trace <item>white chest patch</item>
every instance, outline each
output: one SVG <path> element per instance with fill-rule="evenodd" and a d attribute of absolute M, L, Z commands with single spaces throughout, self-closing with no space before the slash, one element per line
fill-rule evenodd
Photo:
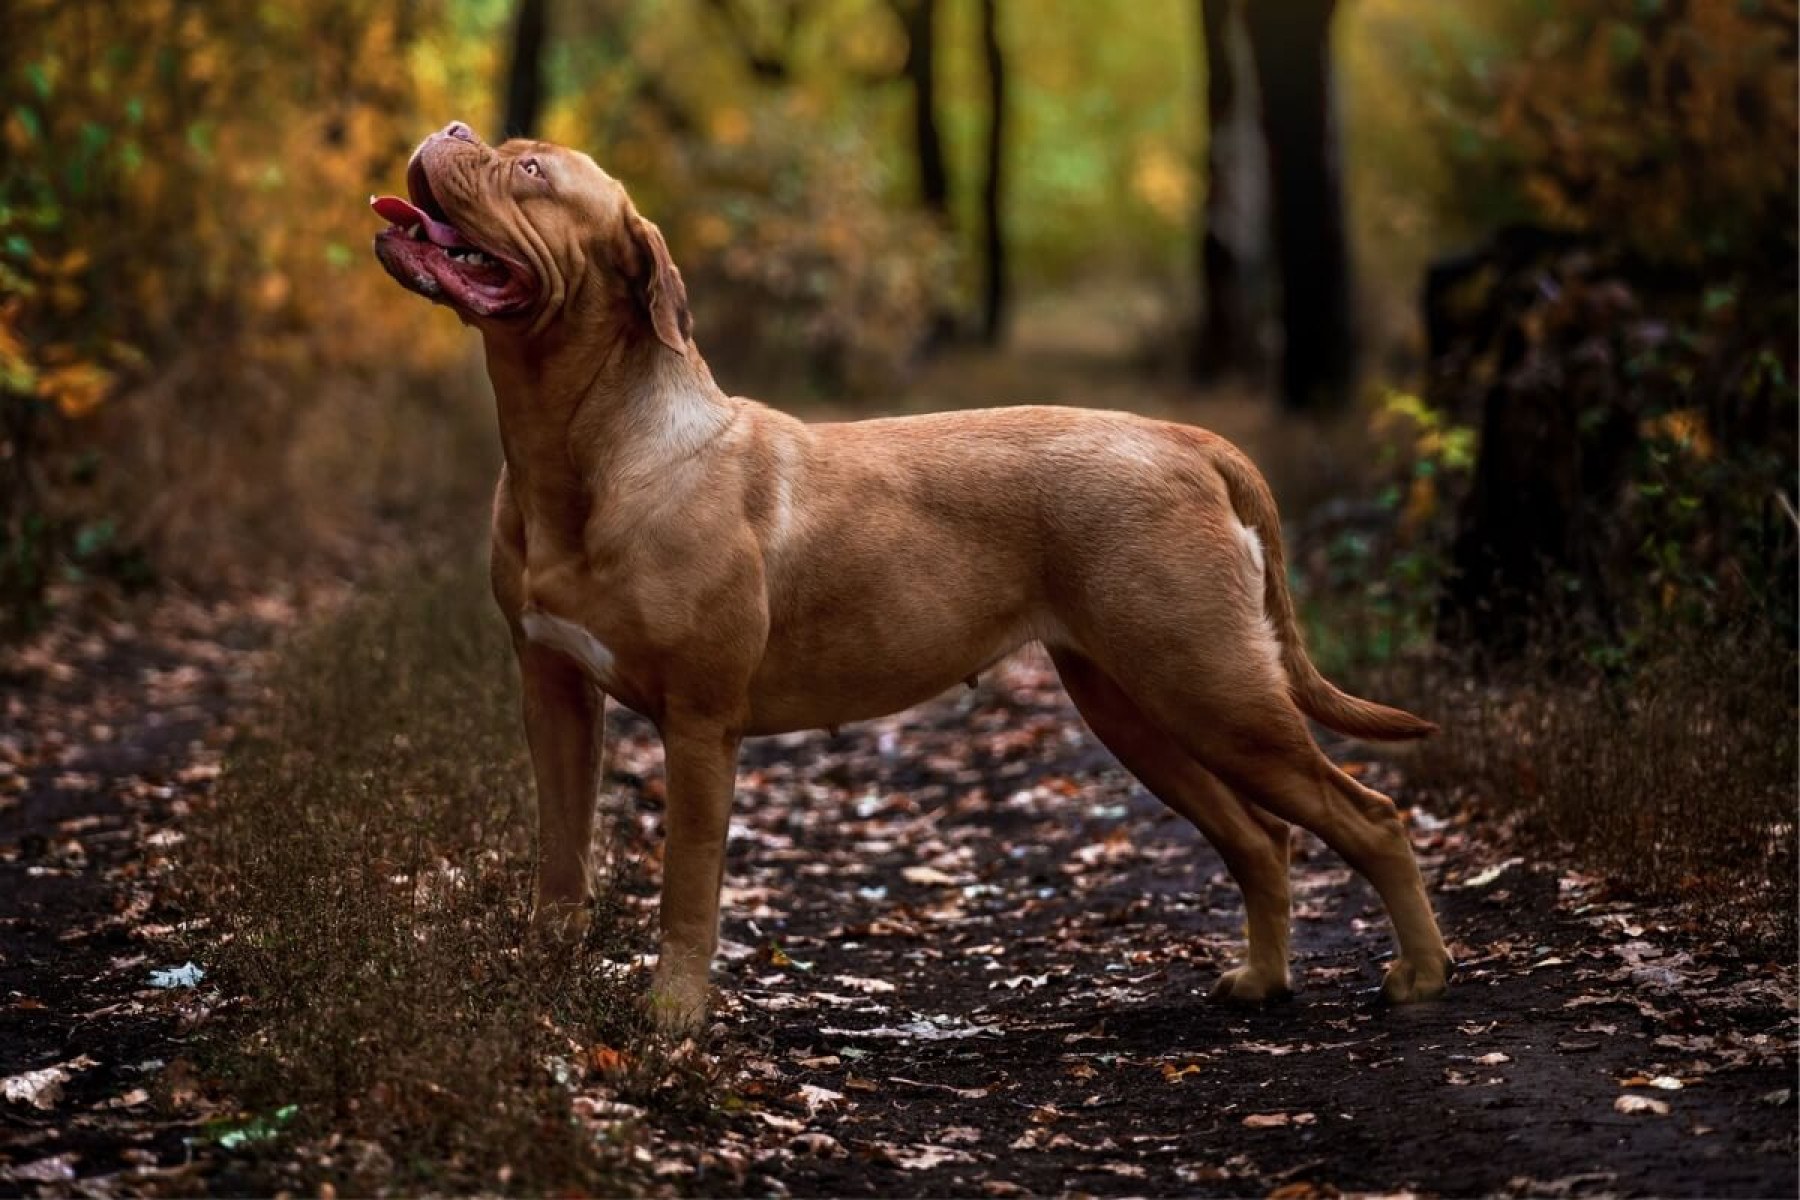
<path fill-rule="evenodd" d="M 588 631 L 576 623 L 534 609 L 523 612 L 520 619 L 522 629 L 529 640 L 564 654 L 579 663 L 598 684 L 605 688 L 613 678 L 615 658 L 612 652 Z"/>

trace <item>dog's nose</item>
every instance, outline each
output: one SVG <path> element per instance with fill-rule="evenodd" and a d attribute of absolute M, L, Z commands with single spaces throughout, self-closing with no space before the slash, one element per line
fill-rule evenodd
<path fill-rule="evenodd" d="M 446 136 L 471 143 L 477 143 L 479 140 L 470 126 L 461 121 L 453 121 L 441 132 Z"/>

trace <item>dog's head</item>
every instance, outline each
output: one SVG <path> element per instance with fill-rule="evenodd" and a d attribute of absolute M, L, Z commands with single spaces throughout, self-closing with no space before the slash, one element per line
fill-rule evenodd
<path fill-rule="evenodd" d="M 387 196 L 371 199 L 372 208 L 391 224 L 375 237 L 374 252 L 388 272 L 406 288 L 448 306 L 486 331 L 535 336 L 559 326 L 587 327 L 603 321 L 622 334 L 653 336 L 677 353 L 685 354 L 692 329 L 684 286 L 659 229 L 637 213 L 623 187 L 582 153 L 544 142 L 515 139 L 496 147 L 483 143 L 466 124 L 455 122 L 421 142 L 407 169 L 408 198 Z"/>

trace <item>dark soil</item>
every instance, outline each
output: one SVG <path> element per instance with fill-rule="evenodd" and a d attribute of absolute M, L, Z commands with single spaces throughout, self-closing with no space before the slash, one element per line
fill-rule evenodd
<path fill-rule="evenodd" d="M 181 839 L 181 818 L 216 775 L 227 717 L 246 694 L 250 666 L 272 623 L 288 616 L 279 605 L 207 608 L 170 598 L 128 622 L 104 622 L 88 633 L 62 628 L 8 657 L 0 681 L 5 723 L 0 729 L 0 1079 L 60 1066 L 67 1077 L 36 1104 L 15 1096 L 0 1102 L 0 1195 L 51 1191 L 192 1190 L 199 1185 L 195 1150 L 203 1120 L 183 1099 L 193 1086 L 187 1051 L 207 1007 L 198 989 L 152 987 L 152 972 L 183 967 L 205 931 L 167 900 L 171 852 Z"/>
<path fill-rule="evenodd" d="M 1684 932 L 1675 916 L 1608 895 L 1600 881 L 1538 863 L 1505 866 L 1477 832 L 1415 812 L 1415 836 L 1459 970 L 1447 1002 L 1390 1010 L 1374 998 L 1389 935 L 1373 892 L 1314 841 L 1303 845 L 1296 868 L 1296 1000 L 1251 1011 L 1208 1003 L 1207 989 L 1238 950 L 1242 908 L 1219 860 L 1191 828 L 1141 791 L 1083 731 L 1043 662 L 1027 659 L 968 693 L 857 731 L 760 743 L 748 750 L 729 870 L 728 963 L 720 973 L 727 1044 L 743 1046 L 743 1111 L 696 1161 L 681 1144 L 659 1149 L 659 1168 L 696 1193 L 736 1190 L 804 1195 L 1097 1194 L 1328 1194 L 1330 1190 L 1787 1196 L 1796 1190 L 1793 966 L 1745 962 Z M 1361 763 L 1376 787 L 1404 794 L 1392 768 Z"/>
<path fill-rule="evenodd" d="M 731 847 L 717 1033 L 708 1046 L 730 1068 L 710 1119 L 609 1104 L 614 1135 L 636 1140 L 650 1186 L 698 1195 L 1332 1194 L 1333 1190 L 1790 1196 L 1796 1190 L 1794 964 L 1745 961 L 1666 911 L 1555 865 L 1508 861 L 1492 830 L 1414 813 L 1415 837 L 1460 969 L 1447 1002 L 1391 1011 L 1373 999 L 1388 932 L 1371 892 L 1315 844 L 1302 843 L 1296 862 L 1296 1000 L 1250 1011 L 1209 1004 L 1206 991 L 1237 950 L 1242 910 L 1216 855 L 1139 790 L 1085 734 L 1041 660 L 1027 657 L 967 691 L 885 722 L 749 746 Z M 0 1078 L 86 1058 L 48 1108 L 0 1101 L 0 1192 L 154 1193 L 232 1190 L 229 1157 L 207 1133 L 186 1064 L 216 994 L 148 986 L 149 972 L 204 958 L 204 915 L 173 912 L 158 896 L 188 798 L 207 786 L 256 634 L 193 612 L 153 634 L 68 641 L 14 662 L 7 680 L 0 832 Z M 660 767 L 647 726 L 615 713 L 609 804 L 623 806 L 628 846 L 659 826 Z M 1393 767 L 1352 759 L 1374 785 L 1405 796 Z"/>

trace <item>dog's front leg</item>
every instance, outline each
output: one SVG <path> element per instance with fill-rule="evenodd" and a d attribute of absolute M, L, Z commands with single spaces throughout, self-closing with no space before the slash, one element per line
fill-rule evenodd
<path fill-rule="evenodd" d="M 591 888 L 591 840 L 599 780 L 599 740 L 604 700 L 572 659 L 520 636 L 514 639 L 521 672 L 523 716 L 537 790 L 538 864 L 532 923 L 538 933 L 572 941 L 584 935 L 591 916 L 587 906 Z"/>
<path fill-rule="evenodd" d="M 739 740 L 738 731 L 719 721 L 672 717 L 664 726 L 667 780 L 660 956 L 651 994 L 652 1010 L 658 1024 L 675 1031 L 691 1030 L 704 1021 L 709 970 L 718 940 L 719 902 Z"/>

